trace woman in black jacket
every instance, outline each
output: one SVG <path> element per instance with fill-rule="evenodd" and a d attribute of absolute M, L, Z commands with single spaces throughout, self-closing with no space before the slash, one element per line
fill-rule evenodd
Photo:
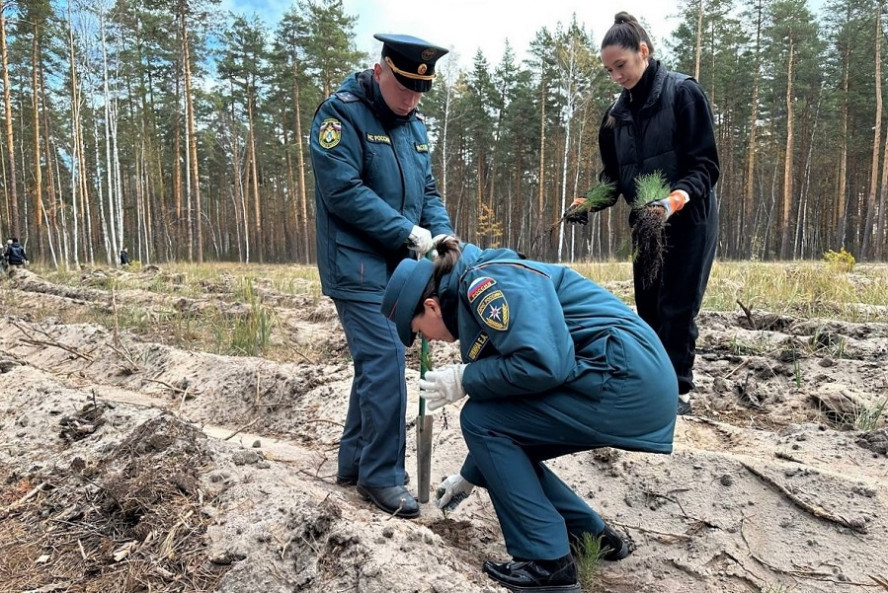
<path fill-rule="evenodd" d="M 679 414 L 690 413 L 689 393 L 694 387 L 692 370 L 698 333 L 695 320 L 702 302 L 717 244 L 718 216 L 714 187 L 719 177 L 719 164 L 710 105 L 700 85 L 691 77 L 667 70 L 653 55 L 653 45 L 646 31 L 633 16 L 621 11 L 604 37 L 601 46 L 601 59 L 606 70 L 623 91 L 605 114 L 599 132 L 599 145 L 604 167 L 598 179 L 616 184 L 610 202 L 591 209 L 596 211 L 614 204 L 621 193 L 633 208 L 637 201 L 635 180 L 641 175 L 662 174 L 669 187 L 668 195 L 643 207 L 654 208 L 664 221 L 665 254 L 660 269 L 651 275 L 649 260 L 636 258 L 633 268 L 635 300 L 638 313 L 659 335 L 675 369 L 679 385 Z M 571 222 L 585 222 L 586 212 L 578 207 L 579 199 L 565 217 Z M 634 207 L 628 221 L 634 228 L 640 219 L 639 211 Z"/>

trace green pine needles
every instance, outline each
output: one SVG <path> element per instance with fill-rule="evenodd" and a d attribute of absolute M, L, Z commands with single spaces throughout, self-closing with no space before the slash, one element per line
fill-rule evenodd
<path fill-rule="evenodd" d="M 576 208 L 580 211 L 595 212 L 610 205 L 613 201 L 613 194 L 615 190 L 615 184 L 607 180 L 603 180 L 587 192 L 584 202 Z"/>
<path fill-rule="evenodd" d="M 655 201 L 668 196 L 670 192 L 670 188 L 664 176 L 661 171 L 658 170 L 652 173 L 640 175 L 635 179 L 636 191 L 636 201 L 633 208 L 639 209 Z"/>
<path fill-rule="evenodd" d="M 588 191 L 583 202 L 575 206 L 570 207 L 559 219 L 550 225 L 548 230 L 550 233 L 560 225 L 569 215 L 573 215 L 584 212 L 595 212 L 607 207 L 613 203 L 614 199 L 613 195 L 616 189 L 616 184 L 605 179 L 600 181 L 597 185 Z"/>

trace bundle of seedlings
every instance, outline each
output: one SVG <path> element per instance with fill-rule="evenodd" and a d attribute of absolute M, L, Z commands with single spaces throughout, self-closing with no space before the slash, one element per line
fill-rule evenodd
<path fill-rule="evenodd" d="M 587 192 L 583 201 L 568 208 L 558 220 L 551 224 L 549 230 L 550 232 L 559 226 L 563 221 L 572 216 L 582 213 L 595 212 L 613 204 L 613 194 L 615 190 L 615 184 L 606 179 L 602 179 L 598 184 Z"/>
<path fill-rule="evenodd" d="M 636 200 L 634 205 L 635 219 L 632 229 L 634 252 L 634 261 L 640 266 L 642 287 L 647 288 L 656 281 L 662 268 L 665 250 L 665 230 L 666 218 L 661 207 L 650 204 L 669 195 L 670 189 L 663 174 L 658 170 L 650 174 L 646 174 L 636 177 Z"/>

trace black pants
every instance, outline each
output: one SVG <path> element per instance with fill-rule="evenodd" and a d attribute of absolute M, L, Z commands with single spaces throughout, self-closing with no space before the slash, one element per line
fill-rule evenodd
<path fill-rule="evenodd" d="M 635 300 L 638 313 L 658 334 L 671 360 L 679 381 L 679 395 L 694 389 L 693 368 L 698 330 L 695 319 L 700 309 L 716 250 L 718 234 L 718 210 L 713 191 L 707 203 L 691 204 L 669 218 L 665 230 L 666 250 L 659 276 L 652 281 L 644 282 L 645 271 L 643 262 L 633 265 Z"/>

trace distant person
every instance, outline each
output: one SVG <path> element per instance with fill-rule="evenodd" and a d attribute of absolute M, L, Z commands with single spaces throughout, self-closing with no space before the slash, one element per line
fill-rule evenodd
<path fill-rule="evenodd" d="M 24 248 L 19 241 L 17 237 L 8 240 L 5 252 L 5 258 L 7 263 L 10 268 L 18 268 L 28 265 L 28 260 Z"/>
<path fill-rule="evenodd" d="M 120 266 L 130 266 L 130 258 L 126 247 L 123 247 L 120 252 L 119 257 L 120 255 Z"/>
<path fill-rule="evenodd" d="M 450 237 L 438 242 L 436 260 L 405 260 L 395 269 L 384 295 L 382 313 L 394 322 L 401 341 L 409 347 L 418 331 L 428 339 L 459 343 L 462 362 L 427 371 L 419 386 L 430 411 L 466 399 L 460 413 L 460 423 L 468 454 L 459 473 L 446 478 L 437 491 L 439 508 L 453 508 L 477 485 L 488 489 L 512 562 L 484 562 L 483 571 L 511 591 L 580 593 L 577 572 L 570 545 L 582 547 L 588 537 L 599 538 L 604 560 L 621 560 L 630 553 L 629 544 L 543 462 L 565 455 L 605 447 L 657 453 L 672 452 L 677 402 L 677 381 L 666 351 L 652 328 L 615 296 L 568 267 L 526 260 L 507 248 L 483 250 Z"/>
<path fill-rule="evenodd" d="M 3 251 L 0 255 L 0 268 L 4 274 L 8 269 L 8 248 L 12 243 L 12 239 L 8 239 L 6 243 L 3 247 Z"/>
<path fill-rule="evenodd" d="M 648 261 L 635 260 L 633 266 L 635 303 L 638 313 L 660 336 L 677 374 L 679 389 L 679 414 L 691 414 L 690 391 L 694 389 L 693 371 L 698 333 L 696 322 L 716 251 L 718 230 L 718 208 L 714 191 L 720 170 L 710 105 L 699 83 L 687 75 L 671 72 L 653 57 L 654 47 L 647 32 L 632 15 L 620 11 L 601 42 L 601 61 L 613 80 L 624 89 L 606 112 L 598 134 L 603 168 L 598 178 L 616 183 L 611 202 L 596 209 L 612 206 L 621 193 L 631 206 L 637 201 L 635 178 L 661 172 L 670 187 L 669 195 L 644 207 L 657 209 L 668 222 L 665 228 L 665 253 L 659 273 L 649 282 Z M 569 222 L 587 223 L 588 211 L 569 211 L 564 215 Z M 633 228 L 640 219 L 633 209 L 628 221 Z M 578 197 L 572 209 L 583 201 Z"/>
<path fill-rule="evenodd" d="M 406 413 L 405 350 L 392 323 L 381 314 L 379 308 L 388 278 L 402 259 L 422 257 L 433 247 L 435 236 L 454 233 L 432 174 L 428 135 L 423 121 L 417 114 L 417 106 L 434 81 L 436 61 L 449 51 L 410 35 L 374 35 L 382 44 L 380 61 L 372 68 L 352 75 L 317 109 L 309 136 L 315 183 L 318 264 L 323 292 L 334 301 L 354 366 L 354 377 L 338 455 L 337 484 L 356 485 L 359 492 L 384 511 L 408 518 L 419 516 L 419 504 L 405 487 Z"/>

